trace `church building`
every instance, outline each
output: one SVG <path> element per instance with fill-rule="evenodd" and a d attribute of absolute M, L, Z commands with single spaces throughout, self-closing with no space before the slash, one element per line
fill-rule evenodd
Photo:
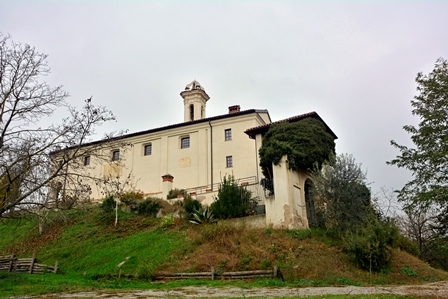
<path fill-rule="evenodd" d="M 284 206 L 278 199 L 275 204 L 261 184 L 263 177 L 259 164 L 258 152 L 262 144 L 263 136 L 273 123 L 267 110 L 250 109 L 242 111 L 238 105 L 229 107 L 225 114 L 208 117 L 206 113 L 206 106 L 210 98 L 201 84 L 194 79 L 179 95 L 183 98 L 184 114 L 184 122 L 128 134 L 122 138 L 131 146 L 125 149 L 113 147 L 108 154 L 111 161 L 99 163 L 91 163 L 90 157 L 85 157 L 84 162 L 90 169 L 90 174 L 95 177 L 105 177 L 130 178 L 133 188 L 143 192 L 147 196 L 165 198 L 171 189 L 184 189 L 194 198 L 209 206 L 212 202 L 224 175 L 233 175 L 238 184 L 245 185 L 266 209 L 266 222 L 281 222 L 288 226 L 293 227 L 285 219 L 299 217 L 302 222 L 298 226 L 307 227 L 304 192 L 305 188 L 304 184 L 308 174 L 304 171 L 298 174 L 287 174 L 286 167 L 278 172 L 277 179 L 283 180 L 287 189 L 295 185 L 298 191 L 279 190 L 279 195 L 285 193 L 286 198 L 297 196 L 289 201 L 291 218 L 284 213 Z M 318 118 L 335 138 L 337 137 L 315 111 L 278 121 L 294 122 L 309 117 Z M 91 186 L 91 196 L 95 202 L 104 197 L 98 186 Z M 278 183 L 279 188 L 284 183 Z"/>

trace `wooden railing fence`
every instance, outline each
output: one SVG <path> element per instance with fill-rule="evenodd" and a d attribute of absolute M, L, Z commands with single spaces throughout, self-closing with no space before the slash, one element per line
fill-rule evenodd
<path fill-rule="evenodd" d="M 156 274 L 154 278 L 156 280 L 167 280 L 190 279 L 209 279 L 213 280 L 218 279 L 242 279 L 265 278 L 281 278 L 283 281 L 283 277 L 281 271 L 276 267 L 270 270 L 255 270 L 249 271 L 227 272 L 217 273 L 213 267 L 212 267 L 210 272 L 183 273 L 164 273 Z"/>
<path fill-rule="evenodd" d="M 5 270 L 9 272 L 25 272 L 33 274 L 34 273 L 44 273 L 48 272 L 57 273 L 58 267 L 58 261 L 56 261 L 54 266 L 50 266 L 42 264 L 37 263 L 37 260 L 34 253 L 32 258 L 17 258 L 14 254 L 10 256 L 0 256 L 0 271 Z"/>

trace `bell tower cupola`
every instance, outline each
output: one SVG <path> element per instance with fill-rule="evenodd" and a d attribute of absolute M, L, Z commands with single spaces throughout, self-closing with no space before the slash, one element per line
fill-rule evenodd
<path fill-rule="evenodd" d="M 184 122 L 187 122 L 202 119 L 206 117 L 206 103 L 210 98 L 205 91 L 198 81 L 194 80 L 192 82 L 186 85 L 185 90 L 180 93 L 181 96 L 184 100 Z"/>

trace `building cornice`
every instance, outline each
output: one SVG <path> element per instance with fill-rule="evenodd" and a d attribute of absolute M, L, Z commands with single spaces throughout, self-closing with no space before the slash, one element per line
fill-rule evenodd
<path fill-rule="evenodd" d="M 180 94 L 182 98 L 189 97 L 198 94 L 205 98 L 207 102 L 210 98 L 209 96 L 204 90 L 200 89 L 195 89 L 193 90 L 186 90 L 181 92 Z"/>
<path fill-rule="evenodd" d="M 129 138 L 148 134 L 155 133 L 178 128 L 186 127 L 198 124 L 225 119 L 234 118 L 240 116 L 259 113 L 268 113 L 268 110 L 262 109 L 251 109 L 229 114 L 225 114 L 207 118 L 191 121 L 174 124 L 142 131 L 127 134 L 117 137 L 111 139 L 107 139 L 99 140 L 83 144 L 82 147 L 85 147 L 111 141 L 112 140 L 120 140 Z M 52 152 L 51 154 L 54 154 L 75 148 L 79 148 L 80 146 L 79 145 L 71 147 Z"/>

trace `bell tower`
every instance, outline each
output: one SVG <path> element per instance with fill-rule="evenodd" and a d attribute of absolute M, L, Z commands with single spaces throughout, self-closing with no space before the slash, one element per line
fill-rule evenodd
<path fill-rule="evenodd" d="M 194 80 L 192 82 L 186 85 L 185 90 L 180 93 L 181 96 L 184 100 L 184 122 L 187 122 L 202 119 L 206 117 L 206 103 L 210 98 L 205 91 L 198 81 Z"/>

